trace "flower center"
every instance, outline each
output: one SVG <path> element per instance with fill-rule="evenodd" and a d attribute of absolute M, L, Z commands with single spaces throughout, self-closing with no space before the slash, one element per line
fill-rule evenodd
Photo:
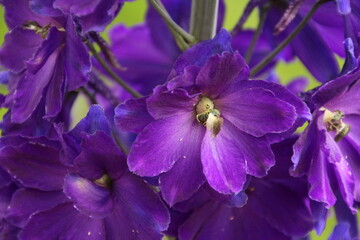
<path fill-rule="evenodd" d="M 47 26 L 42 26 L 38 23 L 35 21 L 26 21 L 22 26 L 23 29 L 26 29 L 35 31 L 35 33 L 39 35 L 44 39 L 46 38 L 48 34 L 51 27 L 50 24 L 45 25 Z M 58 31 L 66 32 L 64 28 L 57 28 Z"/>
<path fill-rule="evenodd" d="M 212 100 L 207 97 L 202 97 L 196 106 L 196 110 L 197 114 L 196 117 L 197 121 L 201 123 L 205 126 L 206 126 L 208 130 L 212 131 L 213 137 L 216 137 L 219 133 L 221 129 L 221 127 L 223 123 L 223 119 L 220 115 L 220 111 L 216 109 Z"/>
<path fill-rule="evenodd" d="M 99 186 L 105 188 L 110 188 L 111 186 L 111 182 L 112 184 L 111 178 L 108 176 L 110 175 L 104 174 L 101 178 L 94 180 L 94 183 Z"/>
<path fill-rule="evenodd" d="M 323 121 L 326 126 L 326 128 L 328 132 L 332 131 L 336 133 L 334 140 L 338 142 L 348 134 L 350 130 L 350 125 L 343 122 L 342 120 L 345 116 L 345 114 L 338 110 L 336 110 L 333 112 L 327 109 L 324 108 L 319 110 L 324 110 L 324 114 Z"/>

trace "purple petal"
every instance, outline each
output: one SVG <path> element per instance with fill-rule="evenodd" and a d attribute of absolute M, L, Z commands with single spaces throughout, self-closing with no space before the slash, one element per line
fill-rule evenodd
<path fill-rule="evenodd" d="M 13 183 L 0 187 L 0 216 L 1 222 L 2 222 L 9 207 L 10 202 L 13 194 L 18 188 L 15 183 Z"/>
<path fill-rule="evenodd" d="M 69 201 L 63 193 L 62 191 L 41 191 L 33 189 L 21 188 L 14 193 L 10 204 L 6 214 L 6 219 L 12 224 L 20 228 L 24 227 L 29 217 L 36 212 L 50 209 L 58 205 Z"/>
<path fill-rule="evenodd" d="M 2 226 L 1 233 L 3 238 L 7 240 L 18 240 L 18 234 L 20 230 L 20 229 L 10 224 L 3 220 L 1 228 Z"/>
<path fill-rule="evenodd" d="M 161 239 L 163 235 L 159 232 L 166 230 L 170 221 L 169 213 L 165 205 L 161 201 L 158 195 L 138 177 L 137 177 L 130 173 L 125 173 L 121 178 L 114 182 L 114 198 L 116 202 L 115 208 L 112 215 L 105 219 L 107 233 L 111 236 L 121 236 L 125 239 Z"/>
<path fill-rule="evenodd" d="M 359 114 L 360 112 L 360 106 L 352 103 L 360 101 L 360 81 L 358 81 L 353 84 L 342 94 L 340 94 L 329 101 L 325 104 L 324 103 L 324 107 L 332 111 L 339 110 L 341 110 L 345 115 L 352 114 Z"/>
<path fill-rule="evenodd" d="M 357 212 L 353 206 L 354 202 L 354 194 L 355 180 L 352 172 L 348 162 L 343 158 L 342 158 L 340 162 L 338 162 L 334 163 L 335 173 L 337 179 L 340 191 L 341 194 L 343 199 L 349 208 L 350 209 L 355 213 Z"/>
<path fill-rule="evenodd" d="M 108 174 L 111 179 L 117 179 L 127 170 L 126 157 L 121 151 L 114 141 L 112 137 L 101 131 L 98 131 L 93 134 L 85 136 L 83 138 L 81 146 L 82 151 L 78 157 L 73 161 L 78 170 L 78 173 L 84 177 L 93 180 L 95 180 L 101 177 L 105 174 Z"/>
<path fill-rule="evenodd" d="M 193 113 L 187 113 L 182 115 L 177 115 L 157 120 L 147 125 L 141 133 L 137 137 L 129 154 L 128 161 L 129 169 L 134 172 L 142 176 L 156 176 L 171 169 L 176 161 L 186 155 L 188 146 L 196 143 L 192 136 L 195 127 L 202 128 L 204 127 L 197 122 Z"/>
<path fill-rule="evenodd" d="M 40 143 L 30 142 L 17 147 L 13 146 L 9 146 L 2 149 L 0 153 L 0 161 L 3 167 L 16 179 L 24 186 L 47 191 L 58 190 L 62 189 L 63 181 L 67 171 L 65 167 L 59 162 L 59 151 L 49 146 Z"/>
<path fill-rule="evenodd" d="M 79 239 L 102 240 L 106 239 L 103 220 L 99 219 L 91 218 L 79 212 L 73 207 L 71 203 L 65 203 L 58 206 L 47 211 L 37 213 L 31 216 L 29 220 L 19 235 L 19 239 L 25 240 L 40 239 Z"/>
<path fill-rule="evenodd" d="M 70 16 L 67 21 L 66 28 L 66 32 L 65 57 L 65 66 L 68 84 L 66 89 L 69 91 L 75 90 L 80 87 L 84 85 L 88 80 L 87 75 L 90 71 L 91 68 L 90 57 L 86 48 L 82 40 L 78 35 L 76 31 L 76 27 L 73 20 Z"/>
<path fill-rule="evenodd" d="M 116 126 L 122 130 L 127 131 L 138 133 L 147 125 L 153 121 L 153 118 L 148 112 L 145 100 L 146 100 L 145 96 L 144 98 L 134 99 L 129 99 L 123 103 L 117 106 L 115 110 L 115 122 Z"/>
<path fill-rule="evenodd" d="M 294 179 L 288 176 L 286 180 L 282 180 L 287 183 L 293 182 L 292 186 L 287 186 L 284 184 L 279 183 L 281 179 L 274 179 L 274 182 L 262 180 L 254 180 L 251 186 L 255 190 L 247 195 L 249 198 L 247 207 L 260 214 L 262 218 L 266 219 L 271 226 L 288 236 L 305 236 L 313 227 L 313 221 L 311 212 L 307 205 L 307 190 L 305 181 Z M 264 196 L 268 196 L 265 199 Z"/>
<path fill-rule="evenodd" d="M 347 101 L 351 95 L 343 95 L 348 91 L 352 89 L 348 87 L 356 87 L 354 93 L 356 93 L 359 89 L 359 83 L 353 85 L 360 77 L 360 71 L 354 71 L 350 73 L 339 77 L 322 85 L 313 95 L 311 100 L 313 101 L 317 108 L 320 108 L 326 104 L 327 102 L 332 101 L 332 104 L 335 103 L 344 97 Z M 356 94 L 352 97 L 359 97 Z M 352 106 L 356 109 L 357 105 Z M 347 104 L 341 107 L 345 107 Z"/>
<path fill-rule="evenodd" d="M 59 10 L 54 8 L 53 6 L 54 0 L 30 0 L 29 3 L 29 5 L 32 11 L 37 14 L 41 16 L 49 16 L 54 18 L 57 17 L 61 16 L 64 14 Z"/>
<path fill-rule="evenodd" d="M 296 177 L 300 177 L 305 175 L 309 170 L 313 159 L 316 154 L 316 150 L 319 148 L 318 135 L 318 130 L 315 121 L 312 121 L 302 134 L 301 134 L 299 138 L 296 142 L 293 147 L 294 153 L 292 157 L 292 161 L 294 165 L 290 171 L 292 176 Z"/>
<path fill-rule="evenodd" d="M 312 160 L 312 164 L 309 170 L 308 176 L 308 180 L 311 186 L 309 191 L 309 195 L 312 199 L 317 201 L 324 202 L 327 208 L 334 205 L 336 201 L 336 198 L 331 188 L 329 180 L 330 176 L 329 177 L 328 170 L 329 166 L 327 160 L 326 151 L 321 144 L 320 148 Z M 323 129 L 319 134 L 319 142 L 323 144 L 325 141 L 325 134 Z M 311 146 L 314 147 L 316 146 Z"/>
<path fill-rule="evenodd" d="M 126 71 L 118 71 L 118 74 L 125 80 L 135 86 L 140 88 L 141 93 L 146 94 L 150 94 L 152 90 L 156 85 L 163 84 L 166 80 L 171 69 L 174 59 L 180 53 L 179 51 L 174 57 L 169 56 L 169 52 L 165 52 L 162 50 L 166 47 L 159 48 L 153 43 L 151 36 L 151 32 L 147 24 L 128 28 L 122 25 L 117 25 L 110 31 L 111 45 L 111 49 L 119 62 L 122 66 L 126 67 Z M 142 54 L 145 50 L 147 54 Z M 137 41 L 133 41 L 133 39 L 137 39 Z M 162 41 L 163 43 L 169 41 Z"/>
<path fill-rule="evenodd" d="M 250 209 L 245 207 L 241 208 L 230 208 L 215 202 L 210 203 L 205 205 L 200 209 L 194 212 L 191 216 L 179 229 L 179 239 L 195 239 L 199 240 L 214 239 L 238 239 L 240 235 L 242 239 L 263 240 L 265 236 L 271 236 L 271 238 L 278 240 L 287 240 L 291 239 L 275 229 L 262 218 L 261 215 L 255 213 Z"/>
<path fill-rule="evenodd" d="M 149 113 L 156 119 L 173 116 L 186 114 L 190 112 L 195 112 L 195 106 L 199 101 L 199 97 L 195 96 L 190 96 L 186 90 L 180 89 L 175 89 L 169 92 L 156 92 L 151 96 L 146 99 L 146 101 Z"/>
<path fill-rule="evenodd" d="M 170 79 L 178 75 L 183 74 L 186 67 L 191 65 L 202 66 L 207 62 L 210 57 L 216 54 L 220 54 L 223 52 L 232 52 L 230 40 L 230 34 L 225 30 L 223 29 L 212 39 L 201 42 L 186 50 L 183 54 L 179 56 L 174 64 L 173 69 L 168 79 Z"/>
<path fill-rule="evenodd" d="M 209 184 L 213 188 L 217 191 L 224 194 L 238 193 L 241 191 L 246 180 L 246 164 L 242 152 L 241 152 L 233 139 L 235 137 L 233 134 L 238 131 L 231 123 L 224 122 L 221 132 L 214 138 L 211 132 L 207 131 L 201 147 L 201 157 L 204 173 Z"/>
<path fill-rule="evenodd" d="M 124 0 L 113 0 L 109 1 L 105 0 L 101 0 L 93 12 L 85 16 L 79 17 L 79 20 L 84 32 L 93 31 L 100 32 L 104 31 L 105 27 L 116 17 L 121 8 L 123 4 Z M 87 0 L 81 0 L 84 1 L 89 1 Z"/>
<path fill-rule="evenodd" d="M 286 86 L 288 90 L 295 94 L 300 94 L 298 93 L 304 92 L 309 83 L 308 79 L 304 77 L 299 77 L 294 79 L 290 82 L 290 83 L 286 85 Z"/>
<path fill-rule="evenodd" d="M 349 232 L 350 226 L 348 223 L 340 222 L 334 228 L 332 233 L 328 239 L 329 240 L 352 240 L 353 238 L 351 238 Z M 353 239 L 357 240 L 356 239 L 356 238 Z"/>
<path fill-rule="evenodd" d="M 55 25 L 59 24 L 55 20 L 50 18 L 46 16 L 43 16 L 33 13 L 29 7 L 29 0 L 2 0 L 2 2 L 1 2 L 5 9 L 5 19 L 8 26 L 11 29 L 15 28 L 15 27 L 23 25 L 26 21 L 35 21 L 41 25 L 41 26 L 45 26 L 50 23 L 54 25 Z"/>
<path fill-rule="evenodd" d="M 358 223 L 357 216 L 354 212 L 350 210 L 346 203 L 340 199 L 339 200 L 335 205 L 334 208 L 336 216 L 337 222 L 340 223 L 345 223 L 349 224 L 349 232 L 352 238 L 355 239 L 359 236 Z"/>
<path fill-rule="evenodd" d="M 74 201 L 74 207 L 81 212 L 90 217 L 101 218 L 109 215 L 113 209 L 113 202 L 111 194 L 110 189 L 102 187 L 97 185 L 93 182 L 76 174 L 70 174 L 65 177 L 64 184 L 64 192 L 70 199 Z"/>
<path fill-rule="evenodd" d="M 220 57 L 220 55 L 216 55 L 210 58 L 209 59 L 204 66 L 200 71 L 196 80 L 196 85 L 198 85 L 203 94 L 211 98 L 215 98 L 218 96 L 232 84 L 239 80 L 244 80 L 248 79 L 249 75 L 249 69 L 244 60 L 239 53 L 235 52 L 234 54 L 228 52 L 224 52 Z"/>
<path fill-rule="evenodd" d="M 314 76 L 317 80 L 321 82 L 325 82 L 336 77 L 339 72 L 339 68 L 335 58 L 331 51 L 327 46 L 324 41 L 316 30 L 312 25 L 306 25 L 302 30 L 296 38 L 295 38 L 291 44 L 293 50 L 299 58 L 308 69 Z M 295 18 L 292 24 L 298 25 L 301 19 Z M 313 44 L 303 44 L 309 42 Z"/>
<path fill-rule="evenodd" d="M 53 4 L 54 7 L 59 9 L 67 14 L 73 14 L 77 16 L 88 15 L 86 14 L 92 13 L 97 6 L 101 0 L 55 0 Z"/>
<path fill-rule="evenodd" d="M 314 201 L 312 201 L 311 200 L 310 205 L 315 222 L 315 226 L 314 229 L 316 232 L 316 234 L 320 236 L 323 232 L 326 226 L 327 216 L 328 211 L 325 207 L 325 204 L 323 203 L 318 202 Z"/>
<path fill-rule="evenodd" d="M 76 156 L 77 157 L 81 150 L 80 143 L 81 145 L 82 135 L 84 133 L 88 134 L 92 134 L 99 130 L 103 131 L 109 135 L 111 135 L 111 130 L 109 122 L 104 113 L 103 108 L 98 105 L 92 105 L 89 110 L 87 116 L 80 121 L 71 131 L 67 133 L 62 135 L 62 139 L 61 139 L 65 156 L 65 159 L 61 160 L 65 163 L 63 164 L 72 165 L 74 160 Z M 61 135 L 63 133 L 59 130 Z"/>
<path fill-rule="evenodd" d="M 12 182 L 12 178 L 10 176 L 1 166 L 0 168 L 0 187 L 3 187 L 10 184 Z"/>
<path fill-rule="evenodd" d="M 37 34 L 31 30 L 26 30 L 20 27 L 17 27 L 8 33 L 5 37 L 4 42 L 0 50 L 0 63 L 5 67 L 11 71 L 16 73 L 20 73 L 22 71 L 26 68 L 25 63 L 26 61 L 30 60 L 33 56 L 35 52 L 40 45 L 43 39 Z"/>
<path fill-rule="evenodd" d="M 192 142 L 187 143 L 187 147 L 183 154 L 184 154 L 174 165 L 169 171 L 160 175 L 160 187 L 164 200 L 171 206 L 178 202 L 186 200 L 192 196 L 200 187 L 205 181 L 204 176 L 202 172 L 201 155 L 201 143 L 205 132 L 205 128 L 197 127 L 199 128 L 194 128 L 188 138 L 190 138 Z"/>
<path fill-rule="evenodd" d="M 238 91 L 239 87 L 241 90 L 245 85 L 247 89 L 248 88 L 263 88 L 271 91 L 275 96 L 277 98 L 285 102 L 294 106 L 296 111 L 296 120 L 292 127 L 288 131 L 281 133 L 271 133 L 267 135 L 271 143 L 283 141 L 287 137 L 291 135 L 298 127 L 302 126 L 305 122 L 310 120 L 311 116 L 310 111 L 306 104 L 299 98 L 283 86 L 279 84 L 258 80 L 252 80 L 250 81 L 242 81 L 243 85 L 235 84 L 234 89 L 229 89 L 229 91 L 223 93 L 224 96 L 233 92 Z"/>
<path fill-rule="evenodd" d="M 265 138 L 256 138 L 242 132 L 229 122 L 225 120 L 222 128 L 219 134 L 215 137 L 213 137 L 211 132 L 208 130 L 202 144 L 202 160 L 204 173 L 209 184 L 217 191 L 224 194 L 237 193 L 241 191 L 246 180 L 246 173 L 259 177 L 264 176 L 272 165 L 274 165 L 274 158 L 268 142 Z M 252 145 L 248 143 L 252 141 Z"/>
<path fill-rule="evenodd" d="M 46 97 L 45 110 L 45 114 L 44 118 L 48 118 L 55 117 L 58 115 L 61 110 L 62 105 L 64 97 L 64 85 L 66 81 L 65 72 L 65 70 L 63 64 L 61 64 L 63 61 L 63 53 L 59 55 L 58 63 L 54 66 L 54 71 L 47 89 Z"/>
<path fill-rule="evenodd" d="M 349 138 L 350 137 L 345 137 L 347 138 L 342 139 L 338 144 L 347 162 L 350 166 L 351 169 L 347 169 L 350 167 L 348 166 L 343 167 L 348 171 L 340 171 L 344 174 L 348 174 L 346 173 L 350 171 L 353 176 L 355 180 L 360 178 L 360 165 L 357 159 L 359 159 L 360 155 L 359 147 L 354 140 Z M 360 186 L 359 181 L 355 181 L 355 185 L 354 196 L 357 201 L 359 201 L 360 197 Z M 342 183 L 346 184 L 348 182 L 341 182 L 341 181 L 338 183 Z"/>
<path fill-rule="evenodd" d="M 173 90 L 177 88 L 190 88 L 191 91 L 192 89 L 195 84 L 197 75 L 201 69 L 201 67 L 197 66 L 189 66 L 184 69 L 184 73 L 181 75 L 177 76 L 173 78 L 167 82 L 166 86 L 168 90 Z"/>
<path fill-rule="evenodd" d="M 289 129 L 294 123 L 296 115 L 295 108 L 290 104 L 279 99 L 269 90 L 262 88 L 251 88 L 235 92 L 229 95 L 226 95 L 221 98 L 216 100 L 215 105 L 220 111 L 222 116 L 241 130 L 254 136 L 260 137 L 268 133 L 274 133 L 283 132 Z"/>
<path fill-rule="evenodd" d="M 52 28 L 47 39 L 43 41 L 37 52 L 31 61 L 27 63 L 28 70 L 19 82 L 15 94 L 14 105 L 12 109 L 12 122 L 21 123 L 28 119 L 40 102 L 44 90 L 47 86 L 53 75 L 55 67 L 58 62 L 58 57 L 63 48 L 60 46 L 62 43 L 62 33 L 53 28 Z"/>

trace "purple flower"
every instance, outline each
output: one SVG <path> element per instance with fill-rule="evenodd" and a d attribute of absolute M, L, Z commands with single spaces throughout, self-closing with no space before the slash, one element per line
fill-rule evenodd
<path fill-rule="evenodd" d="M 18 123 L 22 123 L 29 119 L 42 100 L 44 105 L 43 117 L 48 119 L 56 117 L 60 113 L 65 93 L 79 88 L 88 82 L 88 75 L 91 67 L 89 54 L 79 34 L 90 31 L 102 31 L 105 27 L 116 15 L 122 6 L 123 0 L 98 0 L 94 1 L 82 0 L 78 1 L 62 0 L 43 1 L 39 0 L 20 0 L 14 1 L 5 0 L 1 1 L 5 8 L 5 17 L 7 24 L 11 30 L 6 36 L 5 41 L 0 52 L 0 63 L 19 76 L 11 79 L 9 83 L 10 92 L 7 97 L 4 106 L 11 109 L 11 121 Z"/>
<path fill-rule="evenodd" d="M 166 80 L 176 58 L 181 54 L 180 50 L 166 25 L 159 14 L 151 7 L 149 7 L 144 24 L 139 25 L 129 28 L 122 25 L 117 25 L 111 30 L 110 35 L 111 49 L 120 64 L 127 69 L 116 73 L 120 76 L 143 94 L 149 94 L 156 85 L 163 84 Z M 184 30 L 189 30 L 190 22 L 191 4 L 191 0 L 166 0 L 162 2 L 175 22 L 177 22 Z M 218 31 L 221 28 L 224 16 L 224 3 L 220 0 L 219 5 Z M 146 54 L 143 54 L 145 50 Z"/>
<path fill-rule="evenodd" d="M 249 70 L 243 59 L 238 53 L 225 52 L 220 55 L 214 53 L 229 46 L 227 33 L 223 32 L 213 40 L 203 42 L 186 51 L 177 61 L 166 85 L 157 87 L 151 96 L 137 100 L 130 100 L 116 109 L 116 123 L 121 128 L 139 133 L 129 153 L 128 162 L 130 170 L 141 176 L 160 176 L 159 182 L 163 197 L 170 205 L 187 199 L 193 194 L 206 182 L 217 191 L 225 194 L 238 193 L 242 190 L 247 174 L 263 178 L 274 163 L 274 157 L 270 147 L 271 142 L 278 141 L 290 134 L 309 117 L 308 109 L 297 97 L 280 85 L 258 80 L 248 81 Z"/>
<path fill-rule="evenodd" d="M 39 15 L 31 11 L 29 7 L 29 1 L 22 0 L 20 1 L 3 1 L 6 13 L 5 17 L 8 25 L 13 30 L 6 36 L 4 44 L 0 52 L 0 60 L 3 65 L 18 75 L 12 78 L 9 83 L 10 91 L 6 99 L 4 106 L 11 109 L 11 120 L 16 123 L 22 123 L 31 117 L 41 101 L 43 101 L 45 110 L 43 118 L 52 118 L 57 116 L 61 110 L 63 100 L 66 92 L 74 90 L 85 84 L 88 80 L 86 75 L 90 70 L 90 59 L 86 49 L 81 39 L 78 35 L 76 24 L 71 16 L 59 15 L 53 18 L 48 15 Z M 23 44 L 21 39 L 27 39 L 26 44 Z"/>
<path fill-rule="evenodd" d="M 359 101 L 360 92 L 360 82 L 358 81 L 360 74 L 359 68 L 353 72 L 333 80 L 325 84 L 316 91 L 311 99 L 311 103 L 314 105 L 313 118 L 309 125 L 294 146 L 294 155 L 292 159 L 294 163 L 292 171 L 292 176 L 301 176 L 306 175 L 311 186 L 309 196 L 313 199 L 320 202 L 324 202 L 328 208 L 334 205 L 337 199 L 337 196 L 341 196 L 349 208 L 353 211 L 356 211 L 353 207 L 354 201 L 360 201 L 360 170 L 358 160 L 360 156 L 359 135 L 360 110 L 357 104 L 353 104 Z"/>
<path fill-rule="evenodd" d="M 355 45 L 355 51 L 358 55 L 358 40 L 356 35 L 358 30 L 358 26 L 360 22 L 360 17 L 359 12 L 360 6 L 357 1 L 351 1 L 351 5 L 353 12 L 349 14 L 348 10 L 341 13 L 350 16 L 345 16 L 348 20 L 344 23 L 334 0 L 329 2 L 322 4 L 307 24 L 289 45 L 282 51 L 281 55 L 287 62 L 297 56 L 319 82 L 324 82 L 334 78 L 339 74 L 338 64 L 335 58 L 334 53 L 345 58 L 344 44 L 344 35 L 351 37 Z M 289 6 L 288 1 L 284 1 L 272 4 L 266 19 L 264 27 L 264 32 L 262 36 L 267 39 L 273 49 L 291 33 L 310 10 L 316 1 L 312 0 L 305 0 L 303 1 L 295 1 L 299 8 L 294 8 L 287 20 L 291 21 L 280 34 L 274 34 L 275 28 L 285 11 Z M 269 1 L 257 1 L 252 1 L 258 5 L 269 4 Z M 344 1 L 337 1 L 342 6 L 349 5 L 349 0 Z M 342 3 L 347 1 L 347 5 Z"/>
<path fill-rule="evenodd" d="M 288 175 L 288 168 L 291 164 L 290 159 L 292 152 L 291 148 L 294 142 L 293 138 L 272 146 L 276 157 L 277 165 L 269 171 L 269 175 L 261 179 L 252 178 L 245 192 L 247 196 L 246 204 L 235 205 L 220 201 L 212 194 L 204 188 L 203 188 L 187 201 L 178 204 L 173 207 L 178 210 L 186 213 L 190 210 L 193 210 L 189 218 L 178 227 L 178 239 L 225 239 L 230 240 L 242 238 L 247 239 L 262 240 L 266 235 L 266 239 L 289 240 L 293 237 L 300 237 L 304 236 L 313 228 L 314 224 L 313 216 L 310 206 L 310 200 L 307 195 L 307 185 L 305 179 L 295 179 Z"/>
<path fill-rule="evenodd" d="M 169 214 L 167 208 L 156 193 L 141 179 L 128 171 L 125 157 L 112 138 L 106 131 L 109 127 L 109 123 L 104 121 L 104 114 L 99 106 L 92 106 L 86 119 L 85 119 L 72 131 L 67 139 L 73 139 L 73 145 L 79 144 L 79 154 L 75 155 L 72 166 L 66 166 L 62 164 L 61 158 L 63 151 L 59 141 L 50 141 L 44 137 L 38 138 L 5 137 L 4 147 L 0 150 L 0 163 L 21 186 L 13 195 L 5 216 L 6 221 L 22 229 L 19 235 L 19 239 L 52 239 L 56 238 L 73 239 L 117 239 L 118 235 L 128 239 L 134 238 L 145 239 L 162 239 L 161 231 L 165 231 L 169 223 Z M 105 130 L 95 130 L 100 128 Z M 80 136 L 75 136 L 76 132 Z"/>

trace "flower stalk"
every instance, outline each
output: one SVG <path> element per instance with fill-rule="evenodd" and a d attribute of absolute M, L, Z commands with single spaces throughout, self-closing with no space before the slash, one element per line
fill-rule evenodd
<path fill-rule="evenodd" d="M 142 96 L 142 94 L 141 94 L 134 89 L 119 77 L 111 68 L 106 62 L 105 60 L 101 58 L 101 57 L 92 44 L 88 41 L 86 41 L 86 45 L 87 45 L 91 53 L 103 68 L 111 77 L 111 78 L 121 86 L 134 97 L 137 98 L 143 97 Z"/>
<path fill-rule="evenodd" d="M 171 17 L 163 5 L 160 0 L 149 0 L 150 3 L 163 19 L 173 33 L 173 31 L 175 32 L 179 35 L 185 40 L 190 43 L 194 42 L 195 40 L 194 36 L 188 33 L 177 24 Z"/>
<path fill-rule="evenodd" d="M 268 64 L 272 61 L 274 57 L 275 57 L 291 42 L 306 25 L 307 23 L 315 13 L 319 7 L 323 4 L 323 1 L 319 0 L 314 5 L 309 12 L 296 28 L 294 30 L 291 34 L 288 35 L 286 39 L 285 39 L 266 57 L 251 70 L 250 77 L 253 77 L 258 73 Z"/>
<path fill-rule="evenodd" d="M 193 0 L 192 2 L 191 17 L 190 32 L 198 41 L 202 41 L 213 38 L 215 36 L 217 24 L 218 16 L 218 12 L 219 0 Z"/>

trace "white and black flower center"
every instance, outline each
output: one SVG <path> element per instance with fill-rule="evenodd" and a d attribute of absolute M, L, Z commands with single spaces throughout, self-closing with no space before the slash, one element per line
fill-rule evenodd
<path fill-rule="evenodd" d="M 344 120 L 341 119 L 345 118 L 345 114 L 340 111 L 341 110 L 336 110 L 333 112 L 325 108 L 324 108 L 320 110 L 324 110 L 323 121 L 326 126 L 327 131 L 329 132 L 331 131 L 336 133 L 335 138 L 334 138 L 336 142 L 340 141 L 343 138 L 349 133 L 350 129 L 350 125 L 342 121 Z"/>
<path fill-rule="evenodd" d="M 216 109 L 215 110 L 215 106 L 213 102 L 210 98 L 206 97 L 202 97 L 196 106 L 196 113 L 197 113 L 196 117 L 197 121 L 201 123 L 205 126 L 206 126 L 208 130 L 212 131 L 214 137 L 216 137 L 219 133 L 221 129 L 221 127 L 223 123 L 223 119 L 220 115 L 220 111 Z"/>

